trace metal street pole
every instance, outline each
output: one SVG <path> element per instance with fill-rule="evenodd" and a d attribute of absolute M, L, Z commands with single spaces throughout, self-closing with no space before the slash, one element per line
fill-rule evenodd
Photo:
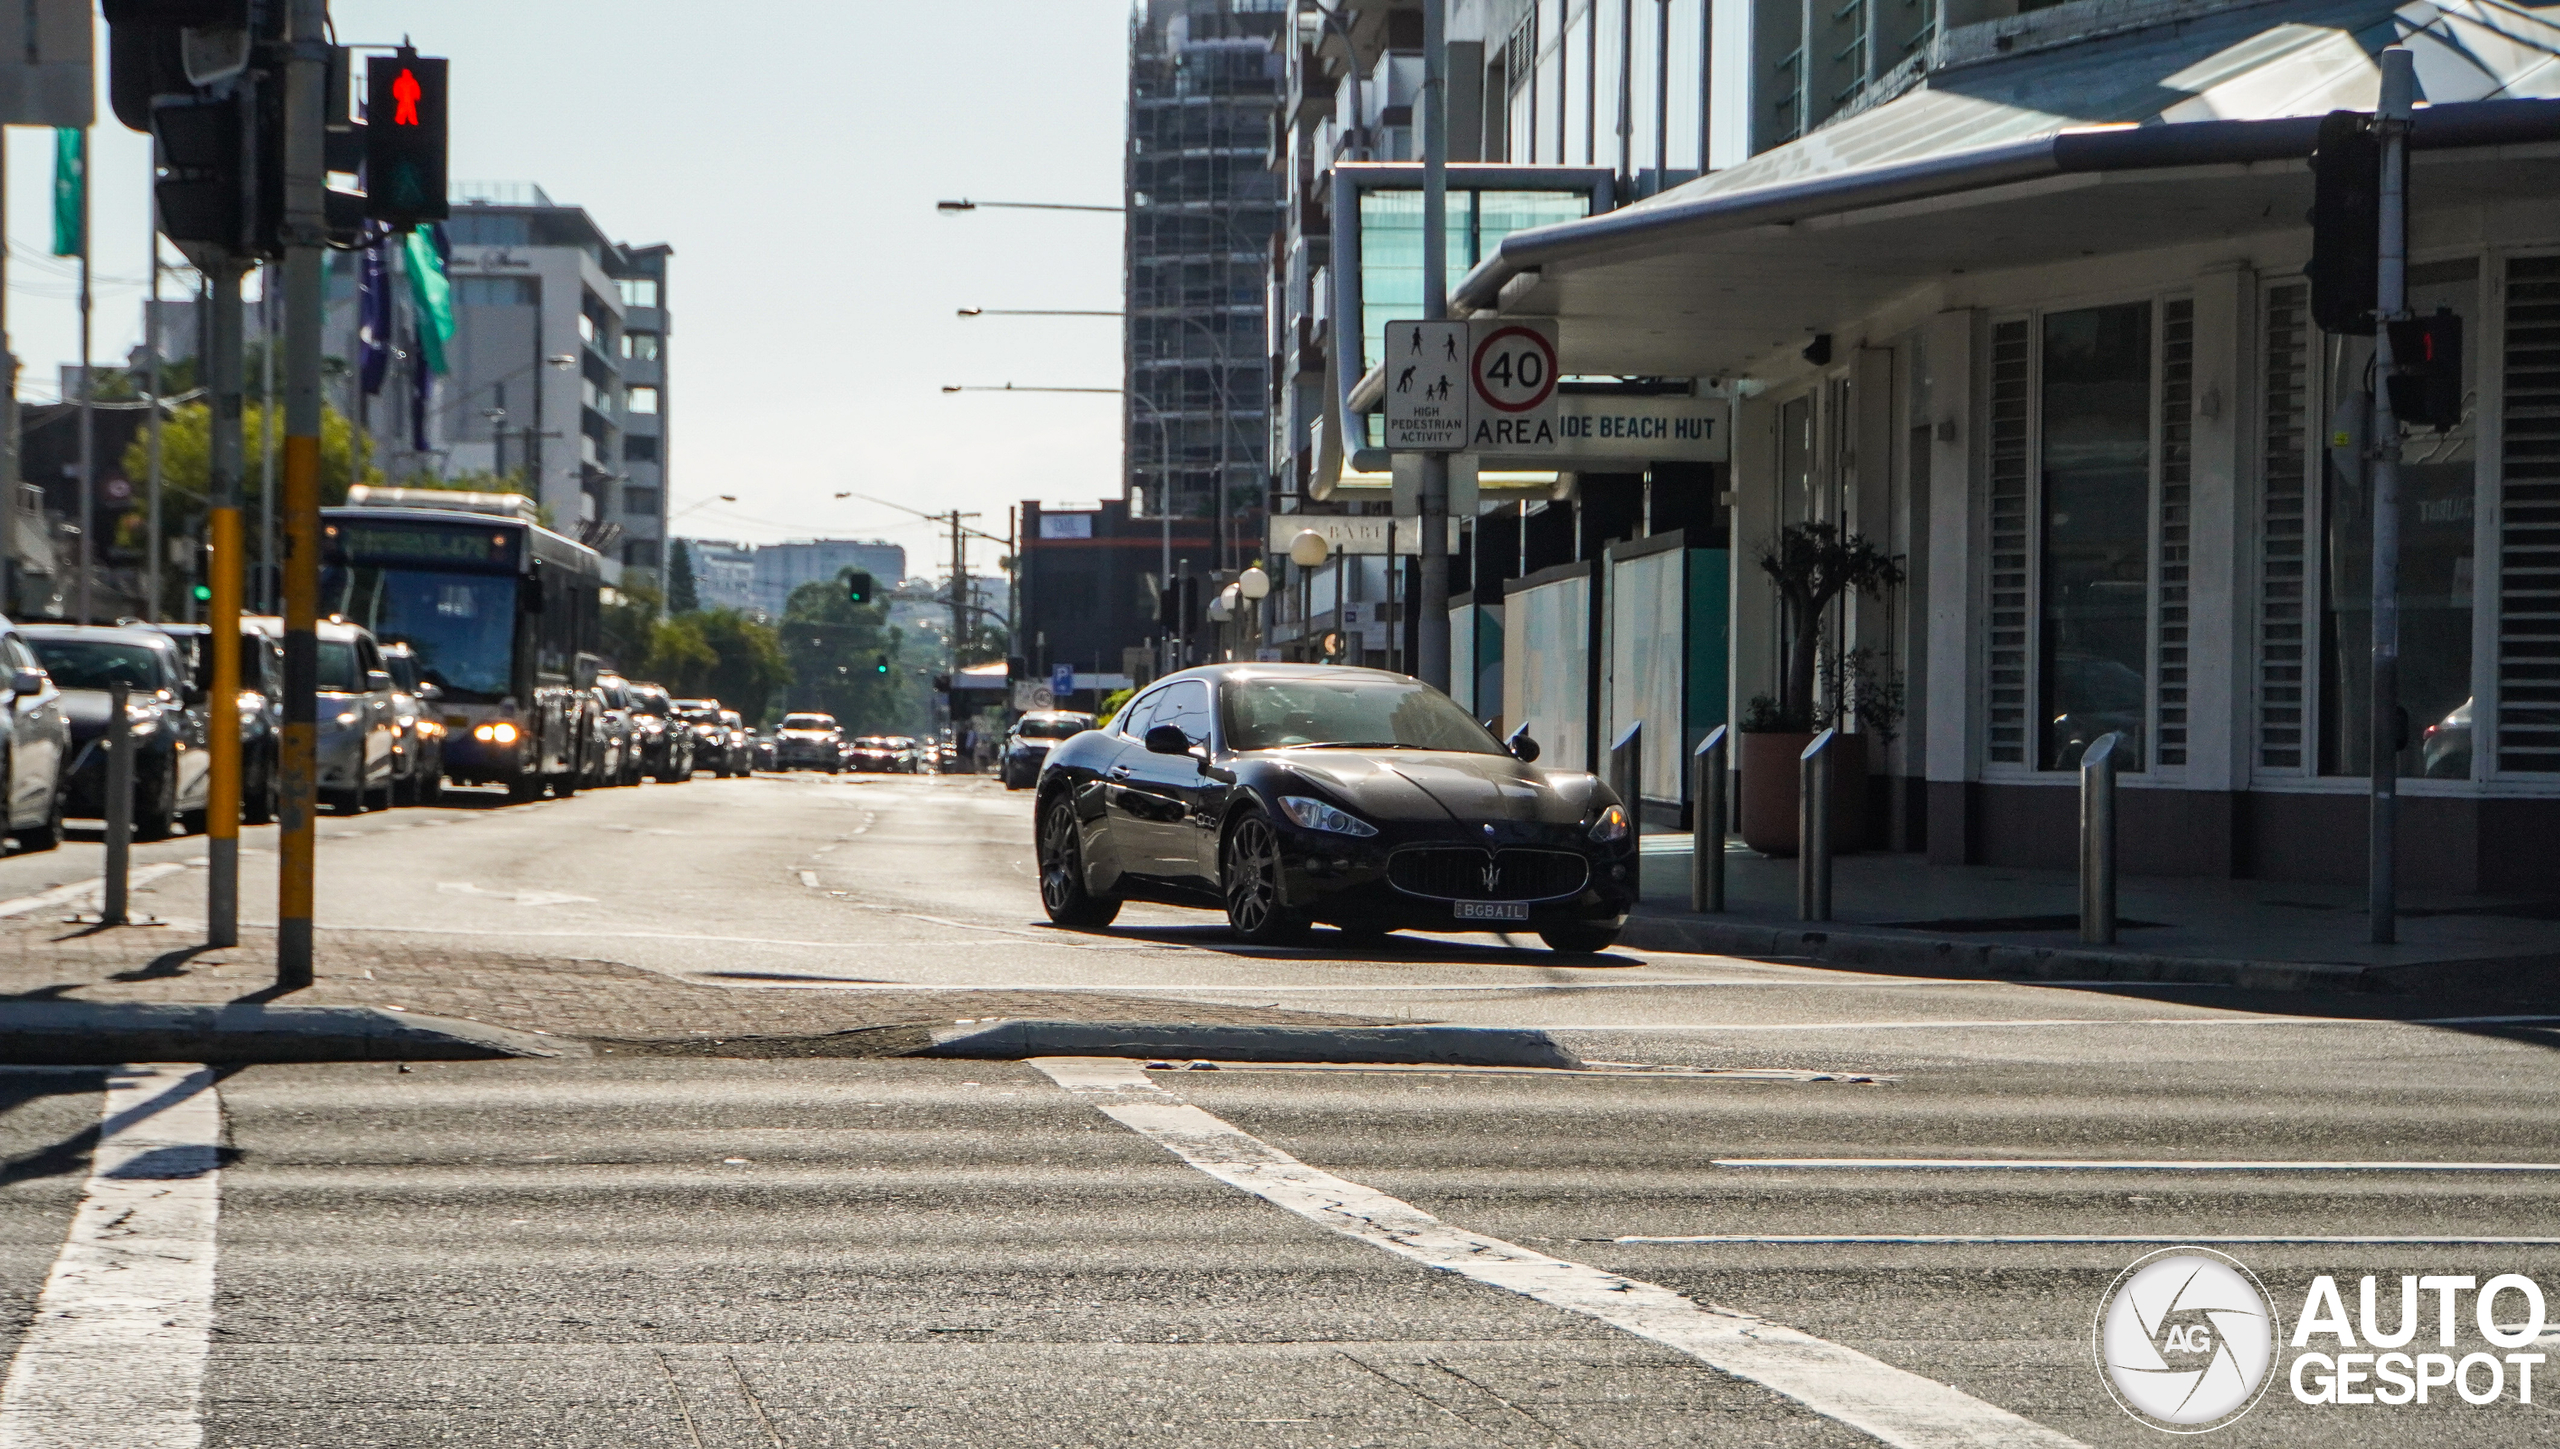
<path fill-rule="evenodd" d="M 89 191 L 89 130 L 80 130 L 79 175 L 80 180 L 78 310 L 80 338 L 79 453 L 80 483 L 80 531 L 76 588 L 76 614 L 81 624 L 95 624 L 93 582 L 98 554 L 95 544 L 96 517 L 95 390 L 92 373 L 93 311 Z"/>
<path fill-rule="evenodd" d="M 323 144 L 327 0 L 292 0 L 286 75 L 283 177 L 286 376 L 282 533 L 286 689 L 280 822 L 278 986 L 288 990 L 310 986 L 314 976 L 313 908 L 316 869 L 317 609 L 319 599 L 320 361 L 323 308 L 321 261 L 325 236 Z"/>
<path fill-rule="evenodd" d="M 2381 52 L 2381 90 L 2376 120 L 2381 142 L 2377 299 L 2372 436 L 2374 446 L 2373 487 L 2371 693 L 2370 712 L 2369 925 L 2373 944 L 2396 942 L 2396 864 L 2398 748 L 2400 728 L 2399 653 L 2400 442 L 2387 384 L 2394 365 L 2389 325 L 2406 314 L 2406 138 L 2413 106 L 2415 86 L 2412 52 L 2395 46 Z"/>
<path fill-rule="evenodd" d="M 240 650 L 238 642 L 247 562 L 242 524 L 243 424 L 243 354 L 242 264 L 224 252 L 208 248 L 197 254 L 212 287 L 206 332 L 205 380 L 210 390 L 208 566 L 210 596 L 205 647 L 212 679 L 207 703 L 210 785 L 206 818 L 208 839 L 208 946 L 226 947 L 238 944 L 239 848 L 242 790 L 242 761 L 237 724 Z"/>
<path fill-rule="evenodd" d="M 1424 158 L 1423 265 L 1424 317 L 1430 321 L 1447 318 L 1446 237 L 1447 91 L 1446 0 L 1424 0 L 1424 61 L 1423 112 Z M 1450 499 L 1448 453 L 1433 451 L 1422 454 L 1420 490 L 1421 619 L 1417 623 L 1417 678 L 1444 692 L 1450 685 L 1448 612 L 1449 570 L 1447 527 Z"/>
<path fill-rule="evenodd" d="M 163 553 L 163 503 L 161 389 L 160 292 L 161 271 L 156 183 L 152 190 L 147 252 L 148 292 L 145 321 L 145 396 L 147 407 L 147 521 L 145 559 L 146 597 L 145 618 L 156 620 L 167 617 L 162 581 Z M 157 170 L 158 144 L 153 141 L 154 175 Z"/>

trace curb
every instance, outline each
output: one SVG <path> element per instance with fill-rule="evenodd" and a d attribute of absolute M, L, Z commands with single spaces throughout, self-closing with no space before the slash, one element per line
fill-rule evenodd
<path fill-rule="evenodd" d="M 1203 1059 L 1216 1061 L 1529 1067 L 1579 1069 L 1584 1063 L 1543 1030 L 1467 1027 L 1401 1027 L 1341 1028 L 1025 1021 L 1010 1021 L 987 1026 L 938 1030 L 917 1056 L 1011 1061 L 1038 1056 L 1084 1056 Z"/>
<path fill-rule="evenodd" d="M 1620 935 L 1620 944 L 1636 950 L 1670 950 L 1755 957 L 1805 958 L 1826 965 L 1929 974 L 2018 980 L 2091 981 L 2222 986 L 2264 991 L 2398 993 L 2408 988 L 2384 972 L 2399 969 L 2347 964 L 2295 963 L 2192 957 L 2060 947 L 2034 947 L 1661 917 L 1632 916 Z"/>
<path fill-rule="evenodd" d="M 235 1064 L 561 1057 L 584 1050 L 573 1043 L 468 1021 L 366 1007 L 50 1002 L 0 1002 L 0 1063 L 50 1065 L 153 1060 Z"/>

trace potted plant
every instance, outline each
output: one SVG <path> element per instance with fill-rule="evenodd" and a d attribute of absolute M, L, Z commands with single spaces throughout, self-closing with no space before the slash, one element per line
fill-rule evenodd
<path fill-rule="evenodd" d="M 1831 522 L 1789 524 L 1760 549 L 1758 562 L 1778 598 L 1781 629 L 1780 694 L 1754 697 L 1740 722 L 1741 823 L 1745 844 L 1764 855 L 1791 856 L 1797 852 L 1801 753 L 1817 732 L 1854 717 L 1855 691 L 1836 686 L 1826 694 L 1818 692 L 1824 623 L 1832 604 L 1849 591 L 1875 597 L 1905 581 L 1902 563 L 1860 535 L 1845 535 Z M 1855 850 L 1862 839 L 1865 814 L 1866 740 L 1845 732 L 1833 746 L 1834 849 Z"/>

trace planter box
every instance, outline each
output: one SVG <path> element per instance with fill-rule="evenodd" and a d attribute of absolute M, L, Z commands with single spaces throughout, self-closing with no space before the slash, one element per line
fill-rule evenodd
<path fill-rule="evenodd" d="M 1799 850 L 1801 754 L 1815 736 L 1810 733 L 1740 733 L 1741 833 L 1746 845 L 1762 855 L 1792 858 Z M 1854 853 L 1863 846 L 1868 809 L 1867 742 L 1863 735 L 1838 736 L 1832 747 L 1832 834 L 1834 854 Z"/>

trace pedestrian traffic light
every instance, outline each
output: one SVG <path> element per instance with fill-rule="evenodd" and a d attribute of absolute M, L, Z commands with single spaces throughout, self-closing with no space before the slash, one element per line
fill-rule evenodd
<path fill-rule="evenodd" d="M 160 168 L 155 186 L 162 233 L 174 241 L 245 251 L 243 116 L 245 97 L 172 99 L 149 110 L 150 129 L 158 142 Z"/>
<path fill-rule="evenodd" d="M 2435 315 L 2388 323 L 2394 369 L 2386 382 L 2392 412 L 2400 422 L 2447 432 L 2459 423 L 2464 410 L 2462 320 L 2448 309 L 2440 308 Z"/>
<path fill-rule="evenodd" d="M 201 605 L 211 602 L 213 592 L 209 584 L 199 583 L 194 585 L 191 592 L 194 601 Z"/>
<path fill-rule="evenodd" d="M 889 657 L 885 652 L 875 656 L 875 673 L 879 675 L 885 675 L 889 673 L 891 667 Z"/>
<path fill-rule="evenodd" d="M 852 605 L 861 606 L 870 603 L 876 588 L 876 580 L 870 572 L 856 569 L 846 571 L 844 578 L 847 599 Z"/>
<path fill-rule="evenodd" d="M 445 219 L 449 213 L 447 185 L 448 62 L 441 58 L 424 58 L 405 46 L 393 56 L 367 58 L 366 174 L 366 216 L 399 230 Z"/>
<path fill-rule="evenodd" d="M 2322 119 L 2310 161 L 2315 195 L 2309 217 L 2312 230 L 2312 255 L 2306 271 L 2310 286 L 2310 312 L 2317 328 L 2335 334 L 2372 336 L 2378 297 L 2381 147 L 2366 114 L 2337 110 Z"/>

